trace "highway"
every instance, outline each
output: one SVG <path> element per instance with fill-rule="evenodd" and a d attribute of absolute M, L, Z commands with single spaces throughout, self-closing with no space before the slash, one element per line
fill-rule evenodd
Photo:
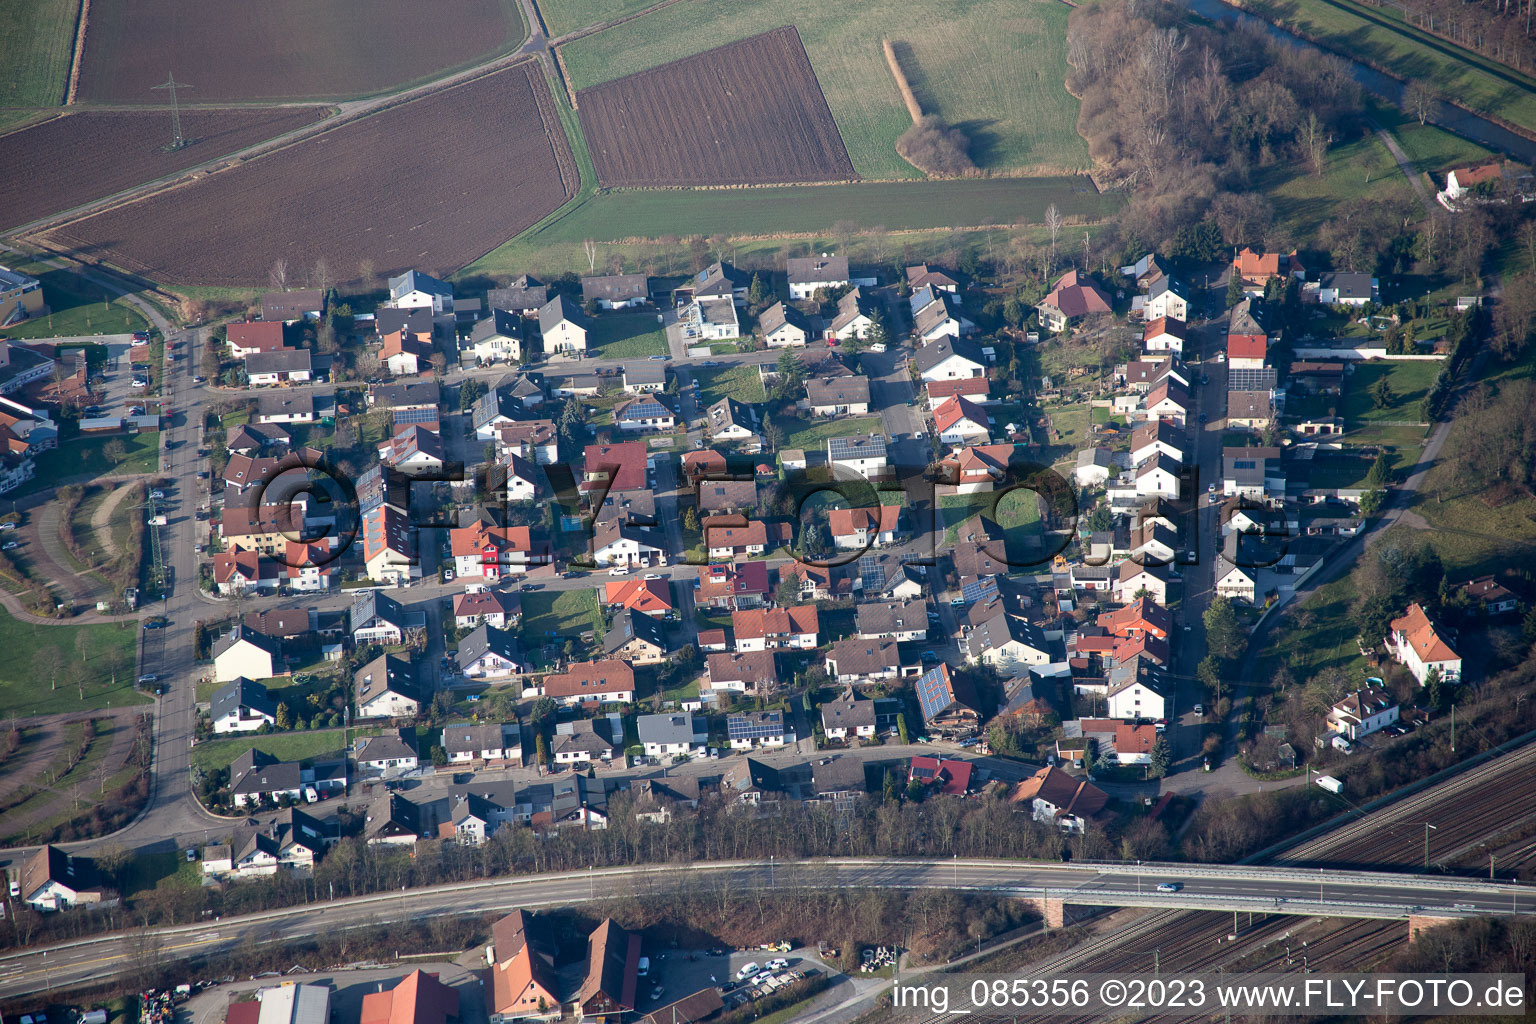
<path fill-rule="evenodd" d="M 387 893 L 294 907 L 211 922 L 110 935 L 0 956 L 0 998 L 100 979 L 131 961 L 152 940 L 160 961 L 180 960 L 230 949 L 250 938 L 263 942 L 300 940 L 319 934 L 402 918 L 506 912 L 515 909 L 577 904 L 597 899 L 727 887 L 732 891 L 785 888 L 926 888 L 987 892 L 998 896 L 1058 899 L 1081 906 L 1138 906 L 1395 919 L 1422 912 L 1445 917 L 1536 912 L 1536 899 L 1521 908 L 1519 886 L 1470 880 L 1359 872 L 1311 872 L 1304 869 L 1174 865 L 1072 865 L 964 860 L 847 859 L 788 863 L 764 861 L 634 867 L 533 875 Z M 1178 892 L 1157 892 L 1162 883 L 1179 883 Z"/>

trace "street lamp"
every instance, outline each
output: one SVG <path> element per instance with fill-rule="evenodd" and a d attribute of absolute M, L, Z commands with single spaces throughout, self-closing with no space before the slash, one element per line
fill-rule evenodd
<path fill-rule="evenodd" d="M 1429 867 L 1429 832 L 1432 830 L 1438 830 L 1438 827 L 1426 822 L 1424 823 L 1425 829 L 1424 852 L 1424 865 L 1426 871 Z"/>

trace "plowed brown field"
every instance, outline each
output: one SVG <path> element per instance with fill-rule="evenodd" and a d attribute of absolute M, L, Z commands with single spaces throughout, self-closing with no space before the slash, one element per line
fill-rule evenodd
<path fill-rule="evenodd" d="M 90 111 L 70 114 L 0 137 L 0 230 L 12 228 L 234 152 L 318 120 L 327 112 L 325 107 L 284 107 L 280 108 L 192 109 L 181 112 L 183 134 L 190 144 L 174 152 L 165 148 L 172 138 L 170 112 Z"/>
<path fill-rule="evenodd" d="M 609 187 L 788 183 L 853 179 L 854 169 L 796 30 L 789 26 L 578 92 L 580 117 L 600 184 Z"/>
<path fill-rule="evenodd" d="M 353 97 L 417 81 L 515 46 L 523 38 L 524 28 L 514 0 L 266 0 L 227 3 L 204 0 L 91 0 L 79 88 L 81 101 L 145 104 L 165 102 L 165 93 L 151 91 L 170 75 L 195 87 L 181 98 L 202 102 Z"/>
<path fill-rule="evenodd" d="M 53 247 L 81 249 L 109 263 L 164 283 L 239 286 L 264 285 L 275 260 L 286 259 L 288 268 L 308 268 L 325 258 L 335 281 L 354 277 L 367 260 L 378 275 L 413 268 L 444 275 L 478 258 L 574 196 L 577 182 L 575 167 L 545 79 L 536 62 L 528 61 L 343 125 L 251 161 L 59 227 L 45 237 Z"/>

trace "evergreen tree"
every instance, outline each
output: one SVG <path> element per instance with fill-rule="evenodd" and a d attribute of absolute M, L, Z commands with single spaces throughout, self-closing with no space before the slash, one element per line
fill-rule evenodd
<path fill-rule="evenodd" d="M 1226 295 L 1226 304 L 1228 308 L 1234 307 L 1244 299 L 1244 291 L 1241 277 L 1235 267 L 1229 276 L 1229 282 Z"/>
<path fill-rule="evenodd" d="M 1526 614 L 1522 622 L 1522 633 L 1527 642 L 1536 643 L 1536 605 L 1534 605 Z"/>
<path fill-rule="evenodd" d="M 1149 776 L 1153 778 L 1163 778 L 1167 773 L 1170 760 L 1170 752 L 1165 735 L 1159 734 L 1150 753 Z"/>
<path fill-rule="evenodd" d="M 1378 455 L 1371 467 L 1366 478 L 1367 487 L 1373 489 L 1380 489 L 1388 483 L 1390 478 L 1390 461 L 1387 455 L 1383 453 Z"/>
<path fill-rule="evenodd" d="M 751 279 L 748 296 L 749 302 L 757 308 L 771 304 L 772 295 L 765 281 L 760 273 L 754 272 Z"/>
<path fill-rule="evenodd" d="M 684 530 L 693 533 L 697 533 L 701 528 L 698 512 L 696 506 L 687 506 L 682 515 L 682 523 Z"/>
<path fill-rule="evenodd" d="M 1206 630 L 1207 649 L 1219 658 L 1226 660 L 1235 660 L 1241 657 L 1246 647 L 1246 639 L 1230 602 L 1226 597 L 1215 597 L 1202 616 Z"/>
<path fill-rule="evenodd" d="M 536 755 L 539 765 L 548 766 L 550 761 L 547 740 L 541 732 L 536 739 Z"/>
<path fill-rule="evenodd" d="M 905 712 L 899 712 L 897 718 L 897 729 L 899 742 L 904 745 L 909 743 L 909 732 Z"/>
<path fill-rule="evenodd" d="M 781 569 L 778 585 L 775 594 L 775 603 L 782 608 L 786 608 L 798 604 L 801 597 L 801 593 L 799 577 Z"/>
<path fill-rule="evenodd" d="M 276 728 L 284 730 L 291 728 L 292 724 L 292 714 L 288 704 L 283 702 L 278 704 L 276 711 Z"/>
<path fill-rule="evenodd" d="M 1371 387 L 1369 392 L 1374 408 L 1381 409 L 1390 405 L 1393 399 L 1393 392 L 1387 378 L 1383 376 L 1379 378 Z"/>

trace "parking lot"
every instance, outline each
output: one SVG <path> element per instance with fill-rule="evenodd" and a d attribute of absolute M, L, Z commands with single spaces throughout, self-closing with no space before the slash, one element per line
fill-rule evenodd
<path fill-rule="evenodd" d="M 832 977 L 838 976 L 839 972 L 818 959 L 814 946 L 783 952 L 763 950 L 713 952 L 706 950 L 675 950 L 649 954 L 650 971 L 637 987 L 638 1010 L 643 1013 L 676 1000 L 706 987 L 722 987 L 728 1005 L 733 995 L 750 987 L 750 979 L 738 980 L 738 973 L 748 964 L 764 965 L 779 958 L 789 963 L 783 970 L 817 973 Z M 660 995 L 652 994 L 659 985 Z"/>

